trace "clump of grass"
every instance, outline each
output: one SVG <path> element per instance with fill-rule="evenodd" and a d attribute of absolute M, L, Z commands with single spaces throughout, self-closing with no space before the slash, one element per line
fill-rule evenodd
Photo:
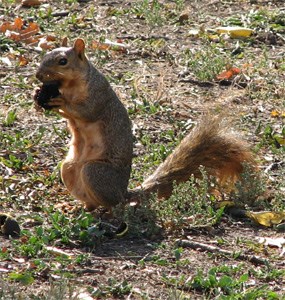
<path fill-rule="evenodd" d="M 198 227 L 211 226 L 219 222 L 224 210 L 223 208 L 215 209 L 215 197 L 210 194 L 210 190 L 214 188 L 215 182 L 213 178 L 209 178 L 203 168 L 201 168 L 202 178 L 200 179 L 192 177 L 185 183 L 178 184 L 174 183 L 172 195 L 167 199 L 157 199 L 157 195 L 153 194 L 140 201 L 139 205 L 130 205 L 123 207 L 117 206 L 113 211 L 116 218 L 121 219 L 128 223 L 129 227 L 129 234 L 137 236 L 146 236 L 148 237 L 159 236 L 163 230 L 174 232 L 182 230 L 188 227 Z"/>
<path fill-rule="evenodd" d="M 267 184 L 266 185 L 265 177 L 261 174 L 256 171 L 252 166 L 246 164 L 245 166 L 244 164 L 244 170 L 239 181 L 238 180 L 235 186 L 236 188 L 234 194 L 234 199 L 240 204 L 238 205 L 247 206 L 253 206 L 256 202 L 257 199 L 265 192 Z"/>
<path fill-rule="evenodd" d="M 133 8 L 133 12 L 138 16 L 145 19 L 147 24 L 151 26 L 161 26 L 165 20 L 162 12 L 163 10 L 163 5 L 157 0 L 149 1 L 151 0 L 145 0 L 135 3 L 135 4 Z"/>
<path fill-rule="evenodd" d="M 282 184 L 281 182 L 279 186 L 277 186 L 278 191 L 274 196 L 274 198 L 271 203 L 270 202 L 273 211 L 285 211 L 284 190 L 285 192 L 285 183 L 283 182 Z"/>
<path fill-rule="evenodd" d="M 32 288 L 26 289 L 21 291 L 20 282 L 13 282 L 4 280 L 0 278 L 0 300 L 20 300 L 25 299 L 30 300 L 28 299 L 39 300 L 62 300 L 67 299 L 72 300 L 76 300 L 83 299 L 79 295 L 78 289 L 66 279 L 61 279 L 56 281 L 51 281 L 47 287 L 36 290 Z"/>
<path fill-rule="evenodd" d="M 155 237 L 159 235 L 161 231 L 161 227 L 157 223 L 157 219 L 156 212 L 152 208 L 150 203 L 150 199 L 146 199 L 137 205 L 132 204 L 125 207 L 121 206 L 117 206 L 113 211 L 114 216 L 119 220 L 126 222 L 128 225 L 128 235 L 136 237 Z"/>
<path fill-rule="evenodd" d="M 182 288 L 186 291 L 195 290 L 200 294 L 201 292 L 206 298 L 204 299 L 280 299 L 278 294 L 270 290 L 267 285 L 249 287 L 250 274 L 246 273 L 241 273 L 242 264 L 236 267 L 228 266 L 219 266 L 211 268 L 206 272 L 199 270 L 196 273 L 190 280 L 187 276 L 183 275 L 176 278 L 163 277 L 163 281 L 170 285 Z M 178 299 L 186 299 L 183 294 L 180 294 Z M 173 288 L 172 295 L 175 291 Z"/>
<path fill-rule="evenodd" d="M 201 169 L 202 177 L 201 179 L 194 178 L 193 176 L 186 182 L 178 185 L 174 184 L 172 195 L 167 199 L 159 201 L 154 197 L 152 203 L 152 207 L 155 211 L 159 220 L 165 228 L 172 230 L 181 229 L 185 224 L 190 225 L 193 227 L 200 226 L 210 226 L 218 222 L 223 212 L 223 209 L 215 210 L 213 206 L 214 196 L 209 194 L 209 192 L 213 186 L 213 181 L 206 174 L 205 170 Z"/>
<path fill-rule="evenodd" d="M 182 57 L 183 63 L 189 70 L 189 72 L 193 74 L 197 80 L 206 81 L 213 81 L 220 72 L 225 70 L 227 65 L 231 65 L 231 61 L 230 57 L 223 53 L 215 45 L 207 44 L 204 47 L 198 50 L 186 49 L 184 52 Z"/>
<path fill-rule="evenodd" d="M 108 284 L 106 285 L 102 285 L 97 288 L 92 292 L 92 296 L 96 298 L 96 299 L 100 299 L 102 297 L 106 298 L 105 297 L 109 296 L 111 298 L 120 299 L 125 297 L 131 293 L 132 289 L 132 285 L 125 280 L 121 281 L 117 281 L 116 279 L 110 278 L 109 277 Z"/>
<path fill-rule="evenodd" d="M 14 241 L 15 250 L 22 255 L 29 258 L 35 258 L 39 256 L 46 256 L 48 253 L 46 246 L 53 243 L 69 245 L 79 241 L 86 246 L 94 246 L 95 241 L 101 237 L 101 233 L 99 232 L 90 231 L 91 225 L 94 225 L 94 217 L 90 214 L 82 210 L 79 215 L 74 217 L 66 215 L 57 210 L 53 211 L 52 208 L 46 213 L 49 213 L 49 218 L 52 224 L 45 224 L 36 227 L 34 232 L 26 230 L 22 230 L 22 239 Z"/>

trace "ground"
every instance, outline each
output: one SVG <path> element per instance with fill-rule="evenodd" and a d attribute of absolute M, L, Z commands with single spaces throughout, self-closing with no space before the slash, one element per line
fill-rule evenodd
<path fill-rule="evenodd" d="M 255 204 L 241 200 L 246 210 L 285 212 L 284 193 L 285 189 L 284 166 L 284 123 L 285 17 L 283 1 L 165 1 L 161 0 L 123 1 L 39 1 L 39 7 L 25 7 L 19 2 L 5 0 L 0 3 L 0 46 L 1 50 L 0 71 L 1 84 L 0 89 L 0 154 L 0 212 L 15 217 L 21 228 L 20 238 L 0 236 L 0 299 L 284 299 L 285 268 L 284 259 L 284 226 L 263 226 L 245 218 L 240 219 L 224 213 L 213 222 L 203 212 L 188 216 L 189 223 L 174 227 L 168 226 L 158 213 L 160 204 L 145 205 L 146 212 L 130 208 L 128 214 L 129 232 L 120 237 L 105 232 L 94 215 L 85 212 L 83 206 L 69 195 L 60 179 L 60 163 L 66 154 L 69 138 L 65 120 L 53 113 L 37 111 L 34 106 L 33 94 L 40 84 L 34 76 L 46 48 L 59 46 L 63 37 L 68 37 L 70 46 L 78 36 L 86 40 L 88 57 L 97 68 L 105 74 L 127 109 L 133 124 L 134 142 L 134 158 L 130 188 L 138 186 L 173 149 L 201 118 L 217 115 L 222 119 L 228 119 L 237 136 L 248 143 L 255 155 L 262 179 L 258 186 L 264 191 Z M 239 26 L 253 30 L 247 38 L 242 30 L 234 36 L 219 33 L 217 27 Z M 260 243 L 258 238 L 273 238 L 276 245 Z M 179 215 L 172 207 L 164 216 Z M 201 217 L 198 227 L 190 221 Z M 110 227 L 109 220 L 102 225 Z M 196 200 L 184 194 L 192 202 Z"/>

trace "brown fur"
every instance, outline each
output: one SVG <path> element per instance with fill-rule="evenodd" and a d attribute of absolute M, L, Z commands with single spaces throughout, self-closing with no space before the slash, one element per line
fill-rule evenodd
<path fill-rule="evenodd" d="M 84 54 L 85 43 L 79 38 L 71 48 L 64 47 L 56 49 L 45 56 L 37 72 L 37 76 L 43 83 L 58 82 L 60 95 L 55 98 L 48 99 L 47 104 L 68 120 L 68 126 L 72 137 L 68 153 L 62 165 L 61 174 L 64 184 L 73 196 L 85 203 L 87 209 L 91 210 L 100 205 L 110 208 L 125 201 L 131 168 L 133 142 L 130 121 L 126 110 L 103 75 L 93 67 Z M 157 169 L 152 175 L 143 182 L 141 189 L 131 191 L 131 195 L 136 197 L 151 192 L 158 192 L 159 197 L 167 197 L 171 194 L 173 181 L 180 182 L 188 180 L 191 175 L 200 177 L 200 165 L 204 166 L 207 171 L 218 179 L 220 183 L 234 182 L 239 176 L 243 169 L 243 163 L 255 164 L 252 155 L 245 144 L 238 139 L 231 133 L 226 125 L 217 118 L 208 116 L 193 130 L 183 139 L 181 143 L 174 151 Z M 65 58 L 67 63 L 61 63 Z"/>
<path fill-rule="evenodd" d="M 48 99 L 48 105 L 61 114 L 67 120 L 69 130 L 72 136 L 68 153 L 62 164 L 61 171 L 62 180 L 72 195 L 83 202 L 89 211 L 100 205 L 110 208 L 115 205 L 124 201 L 131 169 L 132 151 L 132 138 L 130 122 L 126 110 L 103 75 L 96 70 L 89 62 L 84 53 L 84 42 L 78 39 L 71 48 L 58 48 L 45 56 L 36 76 L 43 82 L 58 82 L 60 95 L 55 98 Z M 66 59 L 67 63 L 61 64 L 60 59 Z"/>
<path fill-rule="evenodd" d="M 158 192 L 159 197 L 169 197 L 172 191 L 172 185 L 173 181 L 180 183 L 188 180 L 192 174 L 196 177 L 201 177 L 200 166 L 204 166 L 208 174 L 215 176 L 218 180 L 220 184 L 232 183 L 236 181 L 243 169 L 243 163 L 254 164 L 254 160 L 252 154 L 247 145 L 231 133 L 226 123 L 222 121 L 217 117 L 209 116 L 204 116 L 204 120 L 197 126 L 183 139 L 178 147 L 166 159 L 157 169 L 154 173 L 143 182 L 142 189 L 146 192 Z"/>

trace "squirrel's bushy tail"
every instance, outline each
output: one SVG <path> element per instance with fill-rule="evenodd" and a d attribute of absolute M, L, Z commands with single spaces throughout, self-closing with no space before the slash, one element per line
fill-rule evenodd
<path fill-rule="evenodd" d="M 226 121 L 221 120 L 217 117 L 207 115 L 181 142 L 176 148 L 156 170 L 156 171 L 143 182 L 142 187 L 142 193 L 158 192 L 158 197 L 168 197 L 171 195 L 174 180 L 178 183 L 188 180 L 192 174 L 196 177 L 201 177 L 200 166 L 203 166 L 209 175 L 216 177 L 219 183 L 225 183 L 227 182 L 234 183 L 242 172 L 244 164 L 254 165 L 254 160 L 253 155 L 247 144 L 232 133 Z"/>

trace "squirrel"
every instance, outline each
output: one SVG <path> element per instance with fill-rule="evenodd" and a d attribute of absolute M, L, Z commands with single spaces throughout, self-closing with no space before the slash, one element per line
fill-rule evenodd
<path fill-rule="evenodd" d="M 34 98 L 37 106 L 56 111 L 67 120 L 68 127 L 71 134 L 71 139 L 68 153 L 61 166 L 61 176 L 64 184 L 71 194 L 85 204 L 87 210 L 92 211 L 100 205 L 110 210 L 119 203 L 125 203 L 131 199 L 135 199 L 153 192 L 157 192 L 159 198 L 166 198 L 171 195 L 173 182 L 179 183 L 188 180 L 192 174 L 197 177 L 201 176 L 200 171 L 200 165 L 204 167 L 209 174 L 215 176 L 219 182 L 234 182 L 239 177 L 243 170 L 243 163 L 254 165 L 253 155 L 246 144 L 231 133 L 228 127 L 216 117 L 206 118 L 189 133 L 151 176 L 144 181 L 141 186 L 133 190 L 128 190 L 128 184 L 130 176 L 133 153 L 133 137 L 131 127 L 131 122 L 126 109 L 114 91 L 104 75 L 95 68 L 88 59 L 85 53 L 85 42 L 78 37 L 71 48 L 66 46 L 68 41 L 64 40 L 62 46 L 45 54 L 35 75 L 43 84 L 41 88 L 37 90 Z"/>

